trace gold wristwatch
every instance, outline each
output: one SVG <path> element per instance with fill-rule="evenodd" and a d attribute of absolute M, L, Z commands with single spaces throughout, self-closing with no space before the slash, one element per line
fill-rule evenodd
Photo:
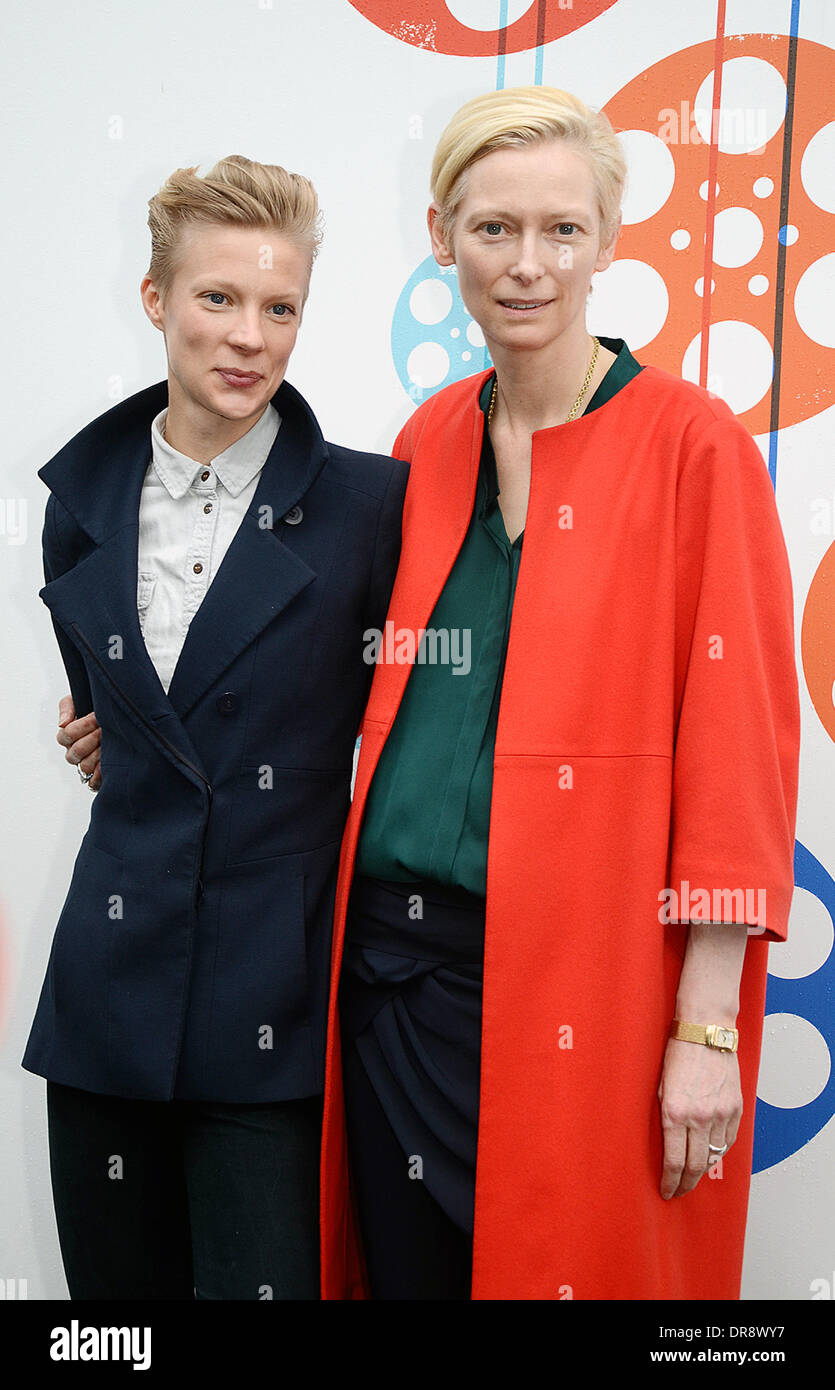
<path fill-rule="evenodd" d="M 739 1034 L 736 1028 L 716 1024 L 706 1025 L 697 1025 L 677 1019 L 673 1019 L 669 1037 L 715 1048 L 732 1053 L 737 1051 Z"/>

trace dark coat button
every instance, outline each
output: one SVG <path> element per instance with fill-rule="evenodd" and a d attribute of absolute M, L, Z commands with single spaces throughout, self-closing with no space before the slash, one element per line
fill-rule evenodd
<path fill-rule="evenodd" d="M 292 525 L 298 524 L 303 519 L 303 509 L 298 505 L 294 505 L 283 518 L 286 523 Z"/>
<path fill-rule="evenodd" d="M 238 709 L 239 703 L 239 698 L 236 693 L 227 691 L 220 695 L 216 701 L 216 707 L 219 713 L 226 715 L 233 713 Z"/>

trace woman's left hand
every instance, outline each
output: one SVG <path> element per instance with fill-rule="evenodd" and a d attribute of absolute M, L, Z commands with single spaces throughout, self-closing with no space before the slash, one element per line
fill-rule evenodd
<path fill-rule="evenodd" d="M 709 1146 L 730 1148 L 737 1136 L 743 1105 L 737 1054 L 678 1039 L 668 1039 L 658 1093 L 664 1142 L 663 1168 L 660 1189 L 663 1199 L 683 1195 L 693 1189 L 718 1155 L 709 1153 Z"/>

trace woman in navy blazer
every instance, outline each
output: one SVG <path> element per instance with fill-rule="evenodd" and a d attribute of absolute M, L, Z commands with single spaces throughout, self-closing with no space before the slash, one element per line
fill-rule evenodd
<path fill-rule="evenodd" d="M 46 602 L 69 678 L 77 718 L 94 711 L 101 731 L 101 782 L 55 935 L 23 1066 L 47 1078 L 51 1172 L 60 1240 L 71 1298 L 318 1298 L 317 1193 L 329 949 L 339 845 L 348 808 L 355 738 L 374 669 L 363 660 L 365 630 L 383 626 L 398 557 L 407 465 L 325 442 L 311 408 L 283 377 L 300 323 L 319 234 L 315 192 L 307 180 L 233 155 L 202 177 L 179 169 L 150 203 L 153 255 L 142 289 L 144 309 L 165 335 L 169 379 L 141 391 L 87 425 L 39 473 L 50 489 L 43 534 Z M 151 426 L 165 409 L 165 438 L 197 476 L 210 477 L 212 461 L 255 428 L 272 405 L 281 419 L 250 502 L 200 603 L 170 640 L 183 642 L 166 690 L 146 645 L 138 612 L 137 561 L 143 543 L 140 500 L 151 463 Z"/>

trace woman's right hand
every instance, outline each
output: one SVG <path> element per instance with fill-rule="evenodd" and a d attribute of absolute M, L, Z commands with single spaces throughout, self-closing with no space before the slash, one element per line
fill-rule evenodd
<path fill-rule="evenodd" d="M 97 791 L 101 785 L 101 731 L 94 712 L 76 720 L 73 699 L 68 695 L 59 700 L 59 726 L 56 739 L 66 750 L 65 757 L 68 762 L 81 768 L 82 772 L 93 775 L 87 784 L 90 791 Z"/>

